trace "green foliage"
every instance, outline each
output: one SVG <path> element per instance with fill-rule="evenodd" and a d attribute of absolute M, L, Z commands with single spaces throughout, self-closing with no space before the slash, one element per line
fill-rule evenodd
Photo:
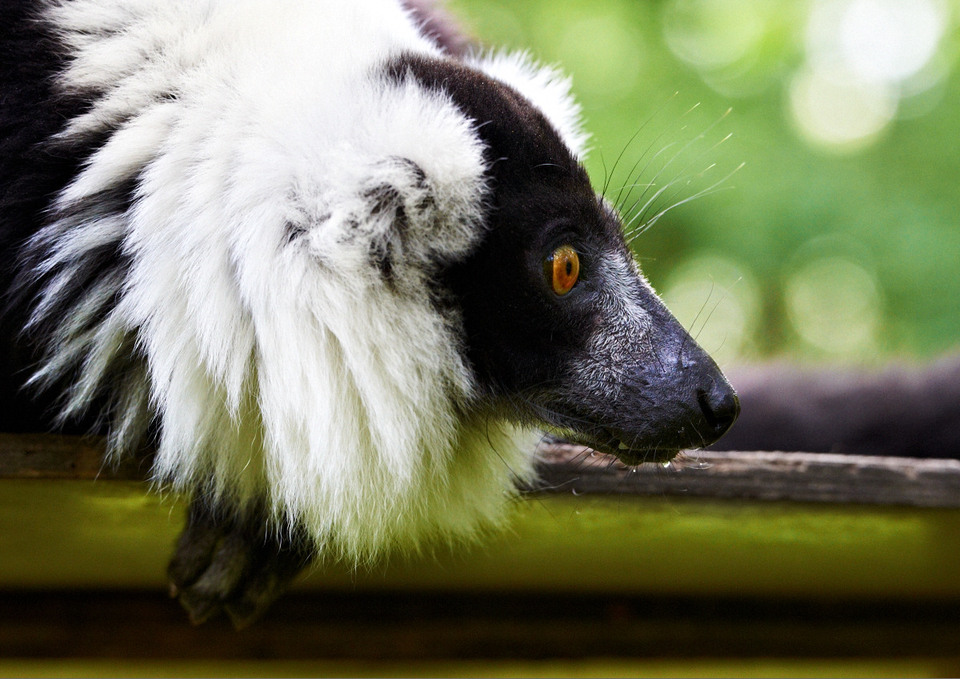
<path fill-rule="evenodd" d="M 956 347 L 960 335 L 960 70 L 957 66 L 960 2 L 869 0 L 810 2 L 758 0 L 562 0 L 456 0 L 450 5 L 485 44 L 529 50 L 539 61 L 556 64 L 570 74 L 594 143 L 586 163 L 598 187 L 620 204 L 628 221 L 651 196 L 656 196 L 637 224 L 729 177 L 708 194 L 671 209 L 633 242 L 645 272 L 676 313 L 723 363 L 780 354 L 813 359 L 880 360 L 897 354 L 926 356 Z M 619 187 L 639 184 L 627 200 Z"/>

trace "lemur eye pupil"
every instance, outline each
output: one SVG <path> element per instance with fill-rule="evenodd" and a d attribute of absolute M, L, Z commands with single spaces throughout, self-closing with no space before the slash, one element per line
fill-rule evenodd
<path fill-rule="evenodd" d="M 574 287 L 578 280 L 580 264 L 578 255 L 575 249 L 569 245 L 564 245 L 555 249 L 544 261 L 544 274 L 554 293 L 561 296 L 566 294 Z"/>

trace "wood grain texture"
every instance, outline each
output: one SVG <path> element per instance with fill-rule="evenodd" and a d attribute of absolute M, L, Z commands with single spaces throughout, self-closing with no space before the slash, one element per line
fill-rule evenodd
<path fill-rule="evenodd" d="M 543 492 L 606 493 L 648 495 L 677 495 L 716 498 L 901 505 L 923 507 L 960 507 L 960 459 L 921 459 L 765 451 L 693 451 L 682 455 L 665 467 L 656 465 L 629 467 L 616 460 L 581 447 L 557 443 L 544 448 L 539 489 Z"/>
<path fill-rule="evenodd" d="M 114 462 L 105 461 L 105 441 L 98 437 L 86 437 L 51 434 L 0 434 L 0 478 L 47 479 L 96 479 L 141 480 L 149 477 L 149 453 Z"/>
<path fill-rule="evenodd" d="M 694 497 L 900 505 L 923 507 L 960 507 L 960 459 L 921 459 L 765 451 L 693 451 L 683 454 L 667 466 L 657 465 L 626 466 L 614 458 L 577 446 L 553 441 L 540 446 L 540 481 L 533 490 L 545 493 L 609 494 L 650 496 L 681 495 Z M 92 479 L 141 480 L 149 477 L 149 453 L 115 463 L 103 462 L 104 442 L 96 437 L 78 437 L 47 434 L 0 434 L 0 479 Z"/>

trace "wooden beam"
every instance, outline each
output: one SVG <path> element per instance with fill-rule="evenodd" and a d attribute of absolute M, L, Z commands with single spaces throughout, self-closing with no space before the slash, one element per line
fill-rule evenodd
<path fill-rule="evenodd" d="M 98 479 L 141 480 L 149 477 L 149 463 L 143 456 L 133 457 L 115 462 L 105 462 L 105 443 L 102 438 L 45 434 L 17 434 L 1 433 L 0 438 L 0 479 Z"/>
<path fill-rule="evenodd" d="M 960 507 L 960 459 L 919 459 L 803 453 L 743 451 L 735 452 L 690 451 L 669 464 L 628 467 L 612 457 L 570 444 L 555 442 L 542 444 L 538 452 L 540 481 L 532 490 L 544 493 L 573 493 L 659 496 L 678 495 L 711 498 L 734 498 L 773 501 L 831 502 L 930 507 Z M 149 477 L 149 454 L 116 463 L 105 463 L 103 439 L 45 434 L 0 434 L 0 479 L 92 479 L 141 480 Z"/>
<path fill-rule="evenodd" d="M 780 501 L 827 502 L 960 508 L 960 459 L 921 459 L 786 452 L 752 451 L 715 452 L 711 451 L 693 451 L 682 454 L 667 466 L 651 465 L 629 467 L 612 458 L 578 446 L 558 443 L 543 448 L 539 491 L 630 495 L 671 495 Z"/>

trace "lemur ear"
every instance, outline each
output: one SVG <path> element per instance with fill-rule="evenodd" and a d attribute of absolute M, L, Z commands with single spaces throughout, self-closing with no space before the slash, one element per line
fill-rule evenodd
<path fill-rule="evenodd" d="M 403 234 L 413 227 L 428 227 L 436 207 L 436 199 L 432 188 L 422 167 L 409 158 L 395 157 L 387 159 L 372 175 L 368 187 L 364 188 L 362 197 L 366 203 L 370 219 L 375 220 L 385 219 L 389 221 L 393 230 Z"/>
<path fill-rule="evenodd" d="M 300 179 L 296 195 L 314 255 L 355 271 L 373 259 L 397 275 L 397 265 L 406 263 L 428 275 L 431 265 L 461 258 L 481 236 L 487 191 L 483 145 L 475 133 L 474 124 L 444 93 L 425 88 L 410 78 L 382 83 L 362 94 L 364 105 L 357 124 L 362 141 L 342 140 L 324 153 L 319 170 Z M 307 161 L 303 167 L 316 167 Z"/>
<path fill-rule="evenodd" d="M 464 197 L 462 178 L 444 175 L 442 167 L 429 170 L 411 158 L 395 156 L 384 160 L 371 174 L 362 194 L 367 222 L 370 226 L 370 252 L 382 272 L 392 270 L 391 257 L 401 256 L 422 267 L 462 255 L 479 236 L 481 213 L 477 192 Z"/>
<path fill-rule="evenodd" d="M 415 162 L 407 158 L 389 158 L 371 177 L 371 181 L 363 193 L 369 241 L 368 252 L 371 264 L 376 268 L 384 282 L 394 285 L 405 264 L 422 264 L 430 251 L 432 238 L 443 237 L 437 213 L 437 200 L 424 170 Z"/>
<path fill-rule="evenodd" d="M 428 173 L 421 164 L 408 157 L 390 156 L 372 164 L 352 190 L 335 196 L 327 211 L 311 220 L 312 224 L 287 227 L 291 240 L 305 237 L 315 255 L 333 268 L 371 274 L 391 287 L 414 283 L 429 273 L 435 265 L 462 256 L 479 236 L 480 208 L 476 193 L 468 197 L 461 195 L 464 187 L 438 169 Z"/>

